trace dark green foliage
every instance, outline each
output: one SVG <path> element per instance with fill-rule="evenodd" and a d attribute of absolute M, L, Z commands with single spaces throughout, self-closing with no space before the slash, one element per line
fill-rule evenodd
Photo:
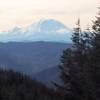
<path fill-rule="evenodd" d="M 57 95 L 59 94 L 57 93 L 53 90 L 52 89 L 48 89 L 47 87 L 40 83 L 29 78 L 29 77 L 16 72 L 10 71 L 6 71 L 0 70 L 0 100 L 62 100 L 59 98 L 61 97 Z"/>
<path fill-rule="evenodd" d="M 64 50 L 61 60 L 61 64 L 60 67 L 61 71 L 61 75 L 60 76 L 63 82 L 63 86 L 60 86 L 60 88 L 64 91 L 65 99 L 72 100 L 96 100 L 95 91 L 95 81 L 93 81 L 93 77 L 96 76 L 92 73 L 94 72 L 95 74 L 94 67 L 92 69 L 92 65 L 95 64 L 91 59 L 91 58 L 96 55 L 94 54 L 92 57 L 92 53 L 96 51 L 93 50 L 94 46 L 92 44 L 93 37 L 92 33 L 88 32 L 81 32 L 80 24 L 80 20 L 78 20 L 76 28 L 74 30 L 72 37 L 73 47 L 68 49 Z M 100 58 L 98 57 L 97 59 L 97 57 L 96 62 L 98 58 L 99 60 Z M 100 49 L 96 49 L 99 50 L 100 52 Z M 98 65 L 100 65 L 99 63 Z M 91 64 L 92 63 L 94 64 Z"/>
<path fill-rule="evenodd" d="M 91 40 L 92 48 L 91 53 L 92 51 L 91 58 L 91 62 L 90 63 L 92 76 L 93 76 L 92 80 L 93 82 L 92 86 L 94 87 L 94 92 L 92 94 L 95 96 L 93 97 L 97 99 L 95 100 L 100 100 L 100 14 L 99 12 L 98 16 L 97 16 L 95 21 L 93 22 L 92 31 L 93 36 L 91 37 L 94 39 Z"/>

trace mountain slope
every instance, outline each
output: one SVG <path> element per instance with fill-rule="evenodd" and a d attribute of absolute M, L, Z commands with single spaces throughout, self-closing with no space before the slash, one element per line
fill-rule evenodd
<path fill-rule="evenodd" d="M 33 74 L 33 78 L 41 82 L 42 83 L 48 85 L 46 86 L 54 87 L 53 82 L 57 83 L 61 83 L 61 81 L 59 77 L 60 75 L 59 76 L 59 71 L 60 71 L 58 66 L 54 66 L 56 67 L 49 68 L 40 72 L 35 74 L 34 76 Z"/>
<path fill-rule="evenodd" d="M 7 69 L 13 69 L 13 70 L 22 72 L 29 75 L 33 75 L 34 74 L 42 71 L 47 69 L 58 65 L 59 64 L 59 60 L 62 53 L 63 49 L 67 48 L 71 46 L 71 44 L 58 43 L 50 42 L 26 42 L 28 43 L 20 42 L 9 42 L 7 43 L 0 43 L 0 67 Z"/>

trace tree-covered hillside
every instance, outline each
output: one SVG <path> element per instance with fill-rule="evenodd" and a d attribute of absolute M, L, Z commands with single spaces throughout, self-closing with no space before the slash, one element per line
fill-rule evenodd
<path fill-rule="evenodd" d="M 11 71 L 6 71 L 0 70 L 0 100 L 61 100 L 61 96 L 59 95 L 60 94 L 51 89 L 49 89 L 45 86 L 42 84 L 38 82 L 33 80 L 27 76 L 25 76 L 19 73 Z"/>

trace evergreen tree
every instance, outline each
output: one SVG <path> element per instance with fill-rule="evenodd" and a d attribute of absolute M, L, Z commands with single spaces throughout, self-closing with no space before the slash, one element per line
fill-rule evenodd
<path fill-rule="evenodd" d="M 92 87 L 94 87 L 94 92 L 92 94 L 95 96 L 93 97 L 97 99 L 95 100 L 99 100 L 100 98 L 100 13 L 98 13 L 98 16 L 97 14 L 96 19 L 93 23 L 92 30 L 92 35 L 93 33 L 91 42 L 92 46 L 91 55 L 91 59 L 89 60 L 91 60 L 90 64 L 91 68 L 91 75 L 92 83 L 93 83 Z"/>
<path fill-rule="evenodd" d="M 72 48 L 65 50 L 64 49 L 63 55 L 61 59 L 61 63 L 60 67 L 61 71 L 61 76 L 60 76 L 63 81 L 64 85 L 63 84 L 63 88 L 65 92 L 63 92 L 67 95 L 65 97 L 69 100 L 89 100 L 91 97 L 89 93 L 90 93 L 89 90 L 90 87 L 88 83 L 90 77 L 89 76 L 89 72 L 88 74 L 89 70 L 88 72 L 89 68 L 88 65 L 89 65 L 87 61 L 89 60 L 88 56 L 89 52 L 90 44 L 89 45 L 90 39 L 88 33 L 89 32 L 81 32 L 80 24 L 80 20 L 79 18 L 75 28 L 74 27 L 74 31 L 72 37 L 72 44 L 73 44 Z"/>
<path fill-rule="evenodd" d="M 64 50 L 61 60 L 61 64 L 60 67 L 61 71 L 61 75 L 60 76 L 63 81 L 63 88 L 61 89 L 63 89 L 66 96 L 64 97 L 68 99 L 73 99 L 71 98 L 75 99 L 77 91 L 76 93 L 76 90 L 78 90 L 78 89 L 74 89 L 78 87 L 73 85 L 77 85 L 75 79 L 76 81 L 76 73 L 78 72 L 75 72 L 76 70 L 75 71 L 76 67 L 75 69 L 74 59 L 74 55 L 73 50 L 69 48 L 69 49 Z M 74 29 L 74 31 L 72 39 L 74 43 L 73 42 L 74 45 L 72 46 L 76 49 L 78 49 L 79 47 L 79 45 L 78 45 L 80 42 L 80 32 L 79 23 L 79 19 L 78 21 L 78 27 Z M 78 50 L 76 50 L 74 50 L 76 51 Z"/>

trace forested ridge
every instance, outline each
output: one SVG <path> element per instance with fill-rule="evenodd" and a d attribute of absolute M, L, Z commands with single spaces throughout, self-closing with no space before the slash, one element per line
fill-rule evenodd
<path fill-rule="evenodd" d="M 34 80 L 33 80 L 27 76 L 24 75 L 17 72 L 13 72 L 12 70 L 7 71 L 5 70 L 0 70 L 0 100 L 61 100 L 62 97 L 59 92 L 57 92 L 52 89 L 48 88 L 44 85 Z"/>

